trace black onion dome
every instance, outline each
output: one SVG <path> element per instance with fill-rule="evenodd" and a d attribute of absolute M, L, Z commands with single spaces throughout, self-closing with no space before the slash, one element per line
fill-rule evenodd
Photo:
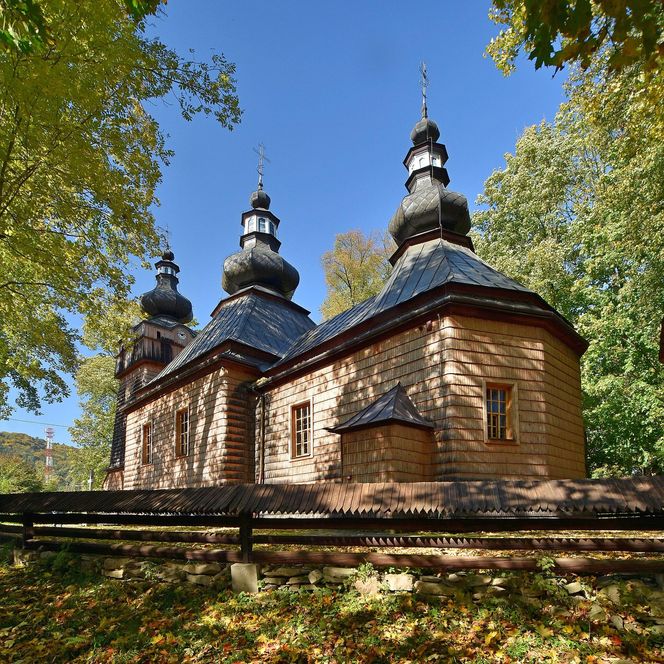
<path fill-rule="evenodd" d="M 299 272 L 280 255 L 265 245 L 255 245 L 249 249 L 245 249 L 228 257 L 224 262 L 223 268 L 222 287 L 231 295 L 238 291 L 251 286 L 261 286 L 278 293 L 287 298 L 291 299 L 299 283 Z"/>
<path fill-rule="evenodd" d="M 399 245 L 412 236 L 434 229 L 441 228 L 465 235 L 470 229 L 471 225 L 467 199 L 462 194 L 449 190 L 440 182 L 426 178 L 418 184 L 413 192 L 405 196 L 391 220 L 389 226 L 389 231 Z"/>
<path fill-rule="evenodd" d="M 193 318 L 192 304 L 188 299 L 178 292 L 177 287 L 179 281 L 176 275 L 179 271 L 179 266 L 173 262 L 174 256 L 172 251 L 168 250 L 162 255 L 162 259 L 155 264 L 157 271 L 156 279 L 157 283 L 156 287 L 140 296 L 139 301 L 144 311 L 152 317 L 166 317 L 183 324 L 190 322 Z"/>
<path fill-rule="evenodd" d="M 270 204 L 271 200 L 268 194 L 261 188 L 253 192 L 250 197 L 250 205 L 255 209 L 269 209 Z"/>
<path fill-rule="evenodd" d="M 411 132 L 410 137 L 414 145 L 420 144 L 430 140 L 436 142 L 440 136 L 440 131 L 436 123 L 427 117 L 424 117 L 418 121 Z"/>

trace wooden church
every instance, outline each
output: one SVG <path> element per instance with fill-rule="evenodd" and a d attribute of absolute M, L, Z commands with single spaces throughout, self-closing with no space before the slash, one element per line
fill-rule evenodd
<path fill-rule="evenodd" d="M 227 483 L 266 483 L 416 481 L 485 478 L 577 478 L 586 476 L 579 361 L 587 345 L 570 324 L 538 295 L 487 265 L 473 252 L 467 198 L 448 189 L 447 154 L 436 123 L 429 119 L 424 99 L 422 116 L 411 133 L 412 144 L 405 158 L 407 192 L 390 221 L 389 230 L 398 246 L 392 258 L 393 272 L 380 293 L 317 326 L 293 299 L 299 280 L 298 271 L 280 255 L 279 224 L 261 179 L 242 218 L 241 250 L 224 261 L 222 285 L 228 294 L 216 307 L 208 324 L 197 334 L 186 325 L 192 318 L 192 303 L 177 291 L 179 269 L 169 249 L 157 263 L 157 286 L 140 298 L 147 318 L 135 327 L 135 343 L 118 354 L 116 375 L 120 383 L 111 461 L 104 487 L 127 489 L 206 486 Z"/>

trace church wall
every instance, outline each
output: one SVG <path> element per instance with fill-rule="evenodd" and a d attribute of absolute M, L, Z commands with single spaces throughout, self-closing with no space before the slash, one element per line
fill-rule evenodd
<path fill-rule="evenodd" d="M 124 489 L 208 486 L 228 482 L 253 482 L 254 457 L 253 426 L 253 399 L 247 389 L 247 382 L 255 378 L 238 370 L 222 367 L 127 414 L 127 427 Z M 190 453 L 185 457 L 176 457 L 176 410 L 189 407 Z M 142 464 L 142 426 L 151 421 L 153 429 L 153 464 Z"/>
<path fill-rule="evenodd" d="M 458 316 L 447 318 L 442 333 L 445 339 L 443 384 L 445 419 L 443 423 L 440 456 L 442 477 L 534 477 L 569 478 L 585 476 L 584 428 L 581 413 L 581 395 L 579 362 L 575 353 L 542 328 Z M 485 442 L 484 385 L 488 383 L 516 384 L 518 392 L 516 397 L 518 428 L 515 442 Z"/>
<path fill-rule="evenodd" d="M 269 414 L 265 435 L 265 482 L 305 482 L 342 479 L 340 436 L 325 429 L 340 424 L 400 382 L 422 415 L 436 423 L 432 471 L 435 479 L 495 477 L 582 477 L 585 473 L 579 368 L 577 355 L 542 328 L 458 316 L 432 319 L 430 326 L 413 327 L 268 391 Z M 483 401 L 486 381 L 514 383 L 517 388 L 518 437 L 515 443 L 485 443 Z M 309 457 L 291 460 L 290 429 L 290 406 L 306 401 L 312 402 L 313 454 Z"/>
<path fill-rule="evenodd" d="M 341 435 L 343 476 L 344 481 L 361 482 L 400 482 L 429 481 L 433 479 L 431 462 L 434 450 L 432 431 L 396 424 L 388 424 L 360 430 L 347 432 Z"/>

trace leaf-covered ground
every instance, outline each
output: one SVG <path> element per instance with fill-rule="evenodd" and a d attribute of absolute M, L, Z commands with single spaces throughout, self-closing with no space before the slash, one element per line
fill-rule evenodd
<path fill-rule="evenodd" d="M 302 592 L 273 591 L 251 596 L 188 585 L 170 585 L 141 581 L 121 582 L 77 575 L 75 565 L 63 574 L 37 566 L 22 568 L 0 567 L 0 662 L 15 662 L 273 662 L 664 662 L 664 593 L 652 583 L 636 579 L 581 579 L 582 595 L 573 596 L 562 586 L 571 580 L 532 574 L 511 574 L 506 595 L 473 598 L 471 591 L 462 591 L 454 598 L 424 598 L 407 594 L 364 597 L 349 589 Z"/>

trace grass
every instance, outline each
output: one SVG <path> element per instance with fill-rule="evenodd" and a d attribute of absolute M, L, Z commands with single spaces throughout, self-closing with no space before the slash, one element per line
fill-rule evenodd
<path fill-rule="evenodd" d="M 615 662 L 664 662 L 664 593 L 652 584 L 636 579 L 615 580 L 621 601 L 609 600 L 593 578 L 581 578 L 586 596 L 572 597 L 563 589 L 564 580 L 542 574 L 509 574 L 508 591 L 501 596 L 474 598 L 470 591 L 459 591 L 454 598 L 430 598 L 397 594 L 368 598 L 349 590 L 322 589 L 311 592 L 274 591 L 252 596 L 187 585 L 168 585 L 142 581 L 120 582 L 82 575 L 76 557 L 60 559 L 56 570 L 42 566 L 17 568 L 0 565 L 0 662 L 112 662 L 116 663 L 217 662 L 476 662 Z"/>

